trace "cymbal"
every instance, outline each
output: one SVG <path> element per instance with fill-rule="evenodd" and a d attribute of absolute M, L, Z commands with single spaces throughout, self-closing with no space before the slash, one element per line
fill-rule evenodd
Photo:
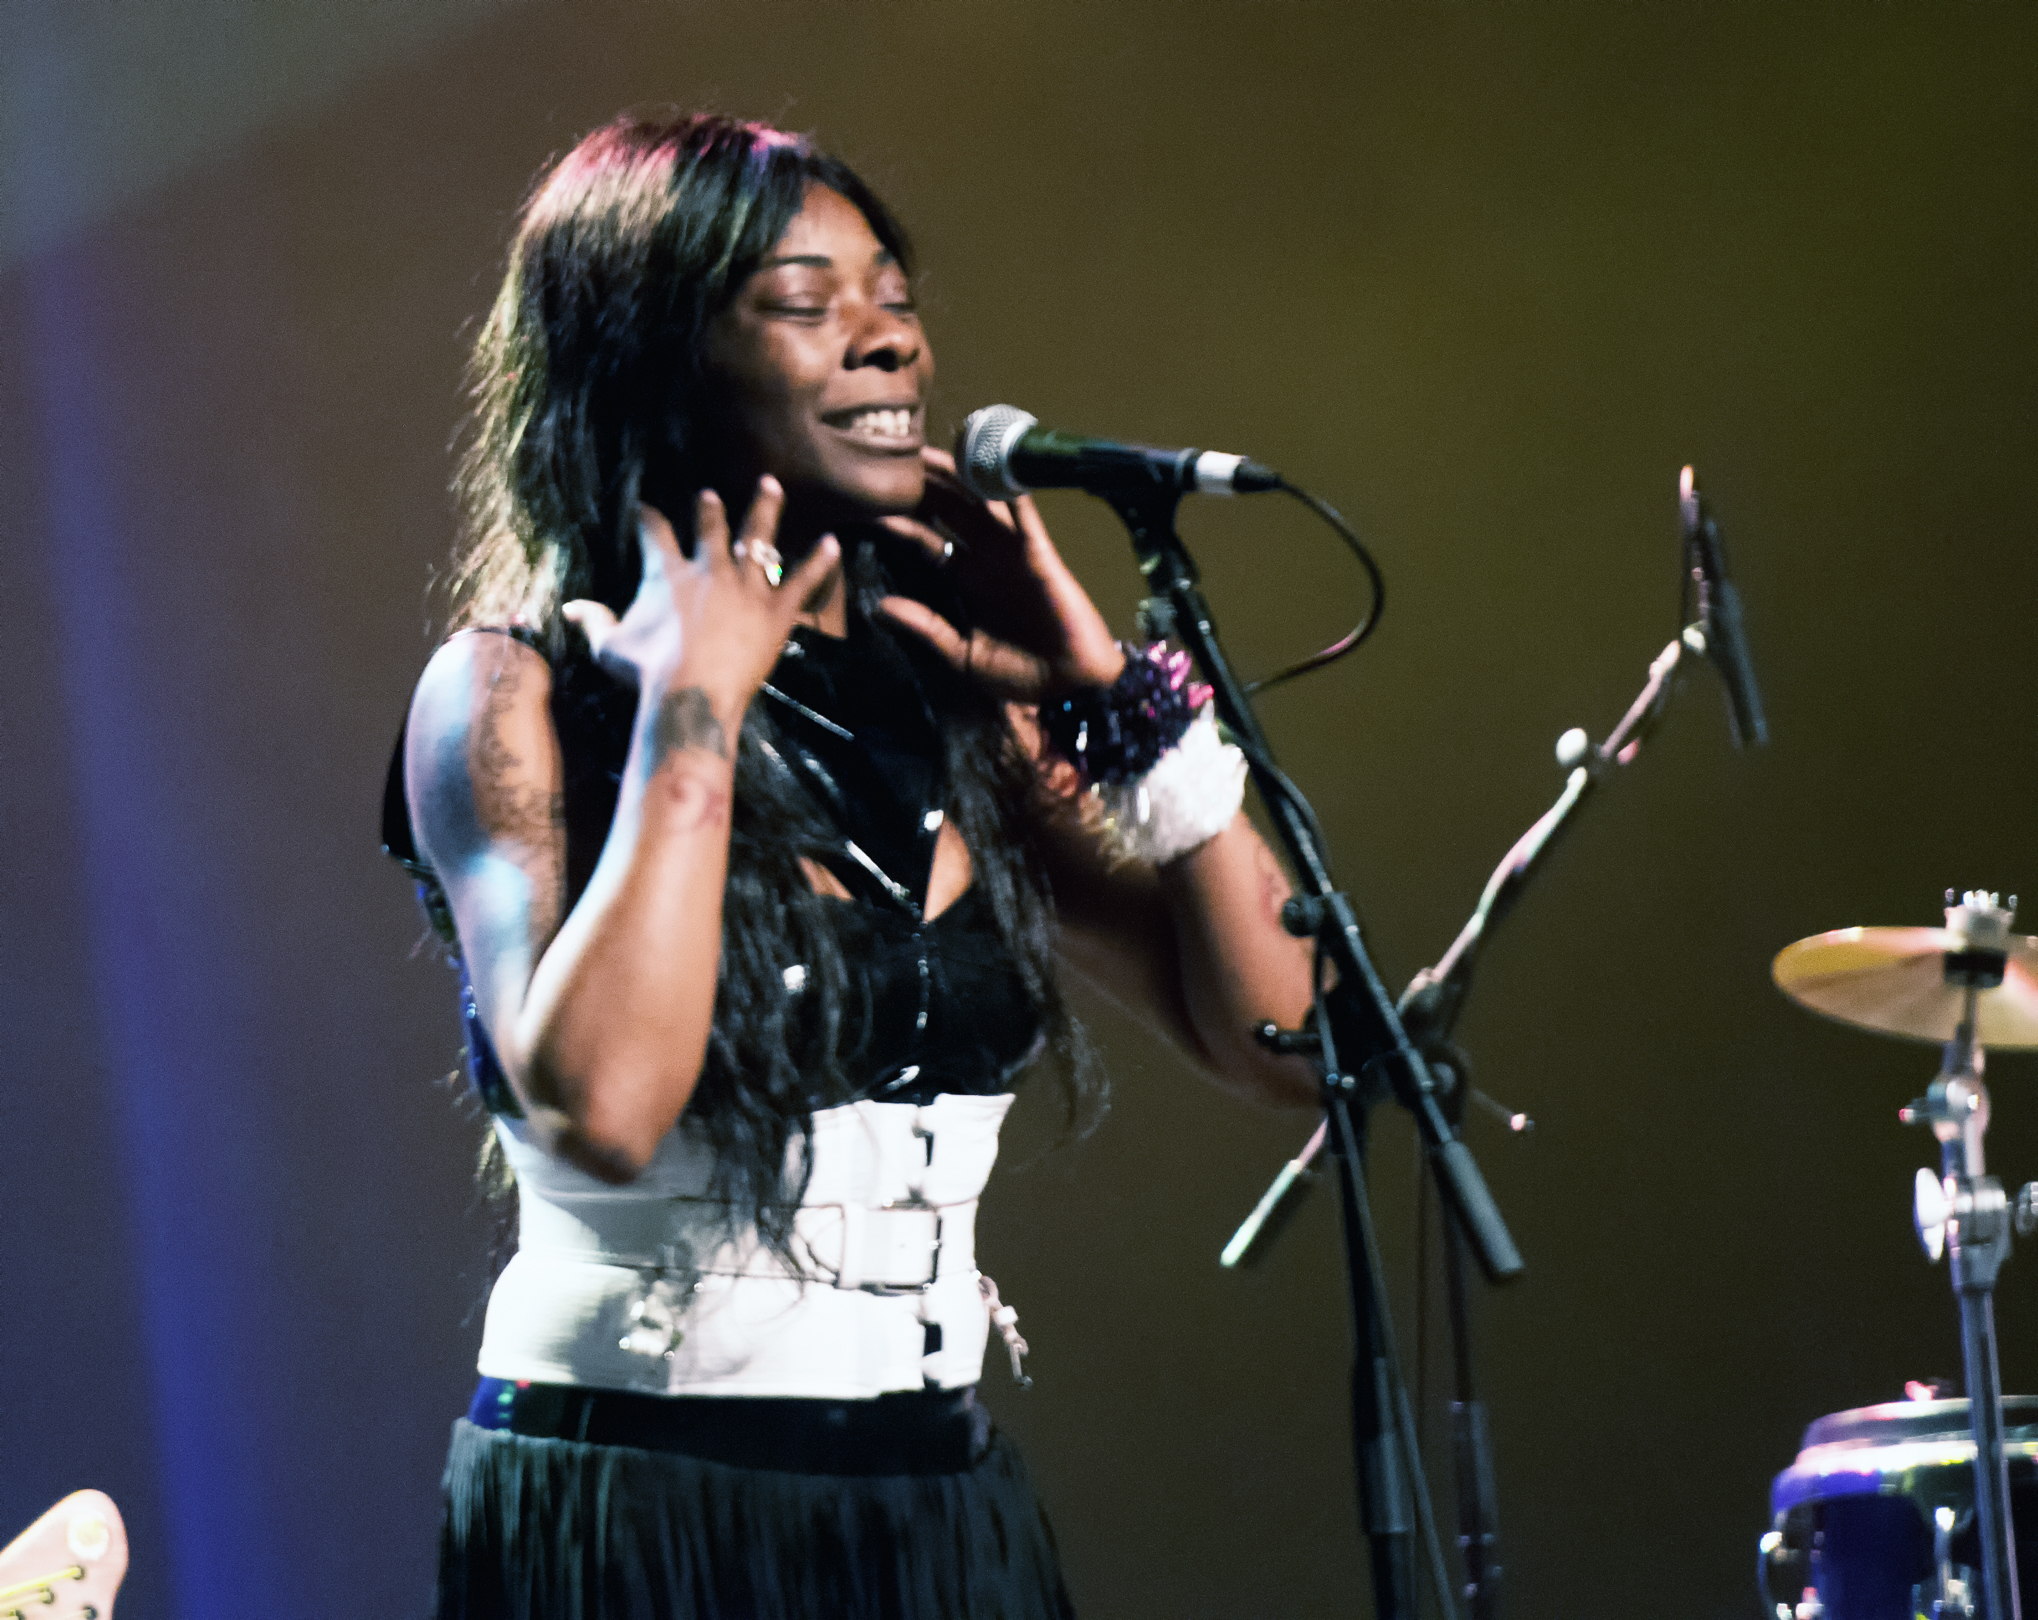
<path fill-rule="evenodd" d="M 1852 1025 L 1914 1039 L 1944 1042 L 1953 1037 L 1964 1007 L 1964 990 L 1944 980 L 1944 954 L 1973 948 L 1970 938 L 1946 928 L 1854 927 L 1808 937 L 1784 948 L 1773 961 L 1773 979 L 1786 995 L 1815 1012 Z M 2009 935 L 2004 939 L 2006 962 L 2002 985 L 1977 992 L 1977 1043 L 1988 1050 L 2038 1049 L 2038 937 Z"/>

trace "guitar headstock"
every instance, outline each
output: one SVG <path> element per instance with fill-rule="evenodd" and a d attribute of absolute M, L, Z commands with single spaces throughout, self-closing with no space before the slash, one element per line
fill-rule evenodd
<path fill-rule="evenodd" d="M 36 1620 L 111 1620 L 115 1596 L 128 1567 L 128 1547 L 124 1524 L 112 1499 L 100 1491 L 84 1490 L 66 1496 L 0 1552 L 0 1620 L 23 1620 L 32 1613 Z"/>

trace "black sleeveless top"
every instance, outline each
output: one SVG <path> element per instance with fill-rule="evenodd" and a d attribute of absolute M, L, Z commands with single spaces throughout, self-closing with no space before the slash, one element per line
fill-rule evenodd
<path fill-rule="evenodd" d="M 1041 1024 L 981 885 L 975 883 L 934 920 L 923 917 L 935 848 L 949 806 L 940 732 L 914 669 L 891 638 L 855 615 L 846 639 L 798 627 L 756 702 L 767 708 L 767 756 L 806 796 L 837 837 L 815 854 L 852 896 L 827 904 L 853 988 L 843 1011 L 841 1054 L 856 1097 L 924 1104 L 941 1092 L 1003 1092 L 1040 1048 Z M 583 655 L 554 662 L 551 705 L 564 763 L 571 893 L 583 888 L 612 818 L 636 706 L 636 693 Z M 383 848 L 416 878 L 421 902 L 442 936 L 455 943 L 441 889 L 416 850 L 406 805 L 401 735 L 384 790 Z M 461 1001 L 470 1081 L 491 1113 L 521 1113 L 481 1023 L 467 973 L 461 965 Z M 802 993 L 806 973 L 800 964 L 788 971 L 788 993 Z M 519 640 L 542 651 L 528 633 L 512 630 Z"/>

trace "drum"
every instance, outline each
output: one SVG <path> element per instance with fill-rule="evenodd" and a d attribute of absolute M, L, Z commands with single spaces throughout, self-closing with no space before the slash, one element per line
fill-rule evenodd
<path fill-rule="evenodd" d="M 1907 1400 L 1835 1413 L 1810 1424 L 1797 1459 L 1772 1484 L 1773 1527 L 1760 1541 L 1759 1578 L 1765 1614 L 1779 1620 L 1945 1620 L 1982 1612 L 1972 1479 L 1974 1452 L 1966 1400 Z M 2012 1532 L 2019 1585 L 2028 1602 L 2038 1579 L 2038 1397 L 2005 1397 L 2003 1404 Z"/>

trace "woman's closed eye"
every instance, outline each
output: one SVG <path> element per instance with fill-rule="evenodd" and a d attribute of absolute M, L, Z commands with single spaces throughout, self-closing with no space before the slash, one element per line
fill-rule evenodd
<path fill-rule="evenodd" d="M 908 317 L 917 317 L 918 307 L 908 279 L 894 266 L 886 266 L 879 274 L 872 289 L 873 300 L 888 311 Z"/>

